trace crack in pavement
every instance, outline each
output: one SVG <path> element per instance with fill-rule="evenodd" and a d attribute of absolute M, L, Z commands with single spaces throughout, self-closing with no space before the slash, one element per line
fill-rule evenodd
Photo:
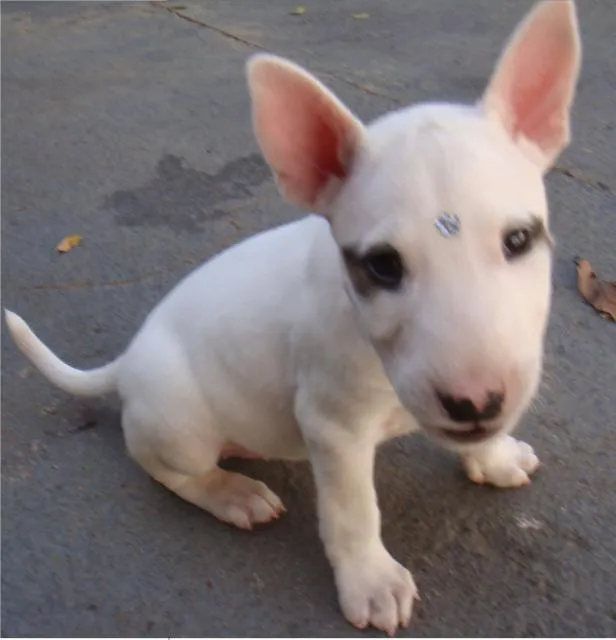
<path fill-rule="evenodd" d="M 21 293 L 26 292 L 51 292 L 55 291 L 62 292 L 66 292 L 99 288 L 113 288 L 129 286 L 140 283 L 156 276 L 166 273 L 167 272 L 161 269 L 130 279 L 105 282 L 96 282 L 89 280 L 80 281 L 65 283 L 43 283 L 16 288 L 16 291 Z M 190 264 L 196 264 L 196 262 L 190 262 Z"/>
<path fill-rule="evenodd" d="M 172 6 L 166 6 L 157 2 L 153 2 L 152 4 L 186 21 L 211 30 L 216 32 L 223 36 L 245 45 L 251 48 L 264 51 L 266 49 L 261 45 L 236 35 L 224 29 L 187 15 L 180 12 L 180 10 Z"/>
<path fill-rule="evenodd" d="M 556 165 L 552 168 L 551 173 L 557 173 L 582 183 L 593 188 L 599 189 L 612 195 L 616 195 L 616 189 L 605 182 L 590 175 L 578 169 L 560 165 Z"/>
<path fill-rule="evenodd" d="M 212 24 L 185 14 L 172 6 L 166 6 L 153 1 L 153 5 L 186 21 L 206 29 L 211 30 L 223 36 L 257 51 L 275 53 L 259 43 L 237 35 L 232 32 Z M 364 93 L 378 97 L 387 99 L 397 104 L 403 104 L 400 99 L 357 82 L 331 72 L 315 69 L 315 72 L 324 77 L 342 82 Z"/>

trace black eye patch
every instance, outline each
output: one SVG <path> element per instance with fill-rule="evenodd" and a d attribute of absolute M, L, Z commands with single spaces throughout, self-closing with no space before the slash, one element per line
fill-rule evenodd
<path fill-rule="evenodd" d="M 356 292 L 363 297 L 367 297 L 377 290 L 395 291 L 399 289 L 406 273 L 404 264 L 398 251 L 388 244 L 382 244 L 374 247 L 362 254 L 352 248 L 342 248 L 342 256 L 351 281 Z"/>

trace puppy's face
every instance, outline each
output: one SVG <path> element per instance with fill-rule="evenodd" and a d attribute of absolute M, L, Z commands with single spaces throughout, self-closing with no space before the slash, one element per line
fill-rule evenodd
<path fill-rule="evenodd" d="M 272 56 L 257 55 L 247 65 L 256 137 L 286 199 L 328 217 L 346 275 L 346 289 L 354 305 L 358 323 L 373 344 L 400 399 L 430 434 L 456 447 L 474 443 L 513 427 L 537 388 L 541 370 L 543 340 L 549 308 L 551 249 L 543 175 L 569 141 L 569 114 L 580 65 L 580 46 L 574 6 L 572 0 L 547 0 L 537 5 L 513 34 L 480 101 L 475 106 L 423 105 L 392 113 L 366 127 L 310 74 L 293 64 Z"/>
<path fill-rule="evenodd" d="M 331 205 L 332 233 L 340 249 L 347 277 L 347 290 L 356 310 L 358 322 L 377 350 L 399 398 L 431 435 L 457 445 L 476 441 L 512 427 L 536 390 L 540 378 L 543 340 L 550 301 L 551 240 L 548 229 L 546 201 L 541 171 L 518 150 L 500 128 L 484 118 L 478 109 L 443 106 L 421 106 L 387 116 L 369 127 L 350 176 Z"/>

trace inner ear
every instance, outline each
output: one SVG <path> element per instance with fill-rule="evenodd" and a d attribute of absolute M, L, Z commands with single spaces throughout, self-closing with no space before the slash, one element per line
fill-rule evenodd
<path fill-rule="evenodd" d="M 570 112 L 581 63 L 581 47 L 574 3 L 570 0 L 545 0 L 536 5 L 513 33 L 501 56 L 482 100 L 486 113 L 500 122 L 514 143 L 545 172 L 570 141 Z"/>
<path fill-rule="evenodd" d="M 307 209 L 323 213 L 349 174 L 364 133 L 363 126 L 341 102 L 314 77 L 293 63 L 272 55 L 258 54 L 248 62 L 248 79 L 253 105 L 253 126 L 264 157 L 274 172 L 281 192 L 286 199 Z"/>

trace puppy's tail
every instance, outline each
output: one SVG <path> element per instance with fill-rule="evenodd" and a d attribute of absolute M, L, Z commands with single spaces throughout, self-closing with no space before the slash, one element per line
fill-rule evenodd
<path fill-rule="evenodd" d="M 47 347 L 40 341 L 21 317 L 5 308 L 5 317 L 10 332 L 16 344 L 20 350 L 34 365 L 41 373 L 60 389 L 77 396 L 99 396 L 116 390 L 117 383 L 116 376 L 118 359 L 102 367 L 86 371 L 78 370 L 68 365 L 61 360 Z"/>

